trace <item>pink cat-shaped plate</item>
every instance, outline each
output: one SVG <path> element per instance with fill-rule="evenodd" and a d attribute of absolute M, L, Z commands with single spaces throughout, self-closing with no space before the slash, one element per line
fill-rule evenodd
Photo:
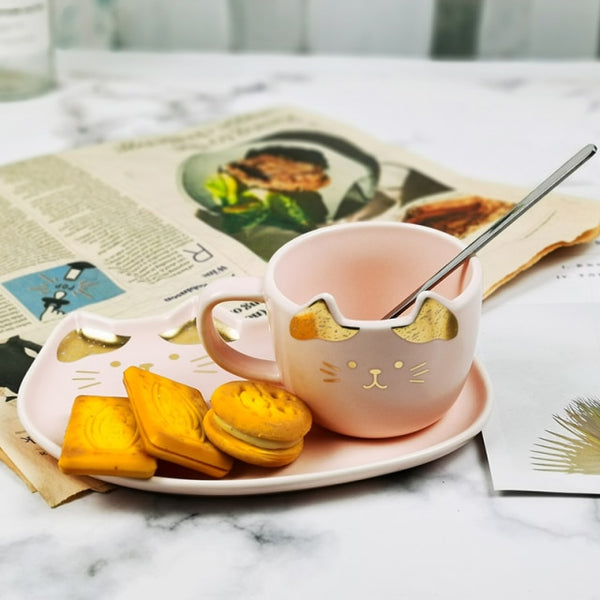
<path fill-rule="evenodd" d="M 62 440 L 73 400 L 78 394 L 125 395 L 121 374 L 127 366 L 135 364 L 195 387 L 208 399 L 217 386 L 236 377 L 217 366 L 207 356 L 195 333 L 196 299 L 191 299 L 172 312 L 161 316 L 128 320 L 116 320 L 81 311 L 67 316 L 55 328 L 24 379 L 19 392 L 18 411 L 22 425 L 37 444 L 55 458 L 60 456 Z M 372 440 L 345 437 L 314 426 L 306 438 L 304 451 L 293 464 L 277 469 L 266 469 L 238 463 L 226 478 L 217 480 L 186 470 L 163 464 L 152 478 L 145 480 L 115 477 L 98 478 L 122 486 L 156 492 L 193 495 L 249 495 L 308 489 L 361 480 L 417 466 L 447 455 L 462 446 L 480 432 L 491 411 L 492 397 L 488 376 L 476 360 L 458 400 L 446 415 L 435 424 L 417 433 L 395 438 Z M 269 357 L 270 352 L 266 319 L 244 319 L 234 326 L 244 329 L 244 348 L 237 342 L 241 350 Z M 80 347 L 77 353 L 65 351 L 78 342 L 72 340 L 82 331 L 90 338 L 107 342 Z"/>

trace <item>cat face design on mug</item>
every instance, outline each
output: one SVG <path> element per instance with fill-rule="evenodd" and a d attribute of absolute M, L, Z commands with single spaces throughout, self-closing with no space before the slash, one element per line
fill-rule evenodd
<path fill-rule="evenodd" d="M 337 362 L 322 359 L 317 367 L 322 381 L 328 383 L 352 382 L 367 391 L 387 390 L 400 377 L 415 385 L 424 384 L 432 374 L 428 361 L 421 356 L 410 362 L 400 354 L 406 351 L 406 343 L 397 343 L 398 355 L 386 345 L 385 351 L 378 352 L 377 339 L 373 344 L 365 337 L 376 335 L 380 337 L 381 333 L 361 332 L 360 328 L 344 326 L 336 321 L 324 300 L 318 300 L 295 315 L 290 322 L 290 334 L 294 339 L 308 343 L 315 339 L 344 344 L 344 361 Z M 447 341 L 455 338 L 458 333 L 458 323 L 454 314 L 442 304 L 433 298 L 429 298 L 424 301 L 415 320 L 406 326 L 391 327 L 388 334 L 411 344 L 422 345 L 435 340 Z"/>
<path fill-rule="evenodd" d="M 392 360 L 388 366 L 378 361 L 378 367 L 370 367 L 372 363 L 364 364 L 350 358 L 346 363 L 341 366 L 322 360 L 320 370 L 323 383 L 338 383 L 352 376 L 364 390 L 387 390 L 394 378 L 395 372 L 403 368 L 411 384 L 423 384 L 430 372 L 427 361 L 422 361 L 412 366 L 406 366 L 402 360 Z"/>

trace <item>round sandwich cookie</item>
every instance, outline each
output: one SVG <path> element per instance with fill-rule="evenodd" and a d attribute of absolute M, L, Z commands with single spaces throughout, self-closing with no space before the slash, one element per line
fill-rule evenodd
<path fill-rule="evenodd" d="M 295 395 L 277 386 L 263 382 L 242 380 L 228 382 L 214 390 L 210 403 L 211 407 L 204 418 L 203 425 L 206 435 L 212 443 L 224 452 L 242 461 L 259 466 L 278 467 L 291 463 L 300 455 L 304 444 L 304 437 L 312 426 L 312 415 L 307 405 Z"/>

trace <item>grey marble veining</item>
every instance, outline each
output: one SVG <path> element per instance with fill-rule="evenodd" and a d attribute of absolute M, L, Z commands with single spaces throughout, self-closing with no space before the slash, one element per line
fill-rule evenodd
<path fill-rule="evenodd" d="M 52 510 L 26 489 L 13 473 L 0 464 L 0 588 L 10 599 L 198 598 L 473 598 L 598 598 L 596 574 L 600 550 L 599 504 L 596 497 L 494 493 L 480 435 L 453 454 L 421 467 L 351 484 L 292 493 L 243 497 L 181 497 L 119 489 L 107 494 L 92 494 Z M 267 106 L 291 104 L 331 116 L 469 176 L 532 185 L 582 144 L 600 139 L 600 67 L 594 64 L 444 64 L 413 61 L 272 57 L 114 55 L 70 53 L 60 57 L 60 87 L 51 94 L 25 102 L 0 105 L 0 163 L 88 144 L 169 132 Z M 600 198 L 600 170 L 596 167 L 573 175 L 564 191 Z"/>
<path fill-rule="evenodd" d="M 412 470 L 354 484 L 290 494 L 236 498 L 197 498 L 164 496 L 124 490 L 89 497 L 50 511 L 1 474 L 4 489 L 10 482 L 15 502 L 4 506 L 0 582 L 13 598 L 96 598 L 167 597 L 176 591 L 179 598 L 194 598 L 201 594 L 210 598 L 328 597 L 341 593 L 347 598 L 361 598 L 375 592 L 381 598 L 395 598 L 400 591 L 416 597 L 458 597 L 481 593 L 490 598 L 501 598 L 525 585 L 537 594 L 556 599 L 570 592 L 584 598 L 593 598 L 589 569 L 600 535 L 595 517 L 595 499 L 512 496 L 495 496 L 490 491 L 480 444 L 476 441 L 448 458 Z M 569 564 L 569 578 L 557 581 L 547 575 Z"/>

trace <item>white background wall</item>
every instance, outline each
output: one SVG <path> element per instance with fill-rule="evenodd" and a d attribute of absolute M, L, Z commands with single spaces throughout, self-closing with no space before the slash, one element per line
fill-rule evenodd
<path fill-rule="evenodd" d="M 444 48 L 437 56 L 452 53 L 452 40 L 463 40 L 470 36 L 475 40 L 469 58 L 550 58 L 554 59 L 595 58 L 599 57 L 600 0 L 55 0 L 57 44 L 62 47 L 110 47 L 124 49 L 230 51 L 378 54 L 413 56 L 429 56 L 434 46 Z"/>

